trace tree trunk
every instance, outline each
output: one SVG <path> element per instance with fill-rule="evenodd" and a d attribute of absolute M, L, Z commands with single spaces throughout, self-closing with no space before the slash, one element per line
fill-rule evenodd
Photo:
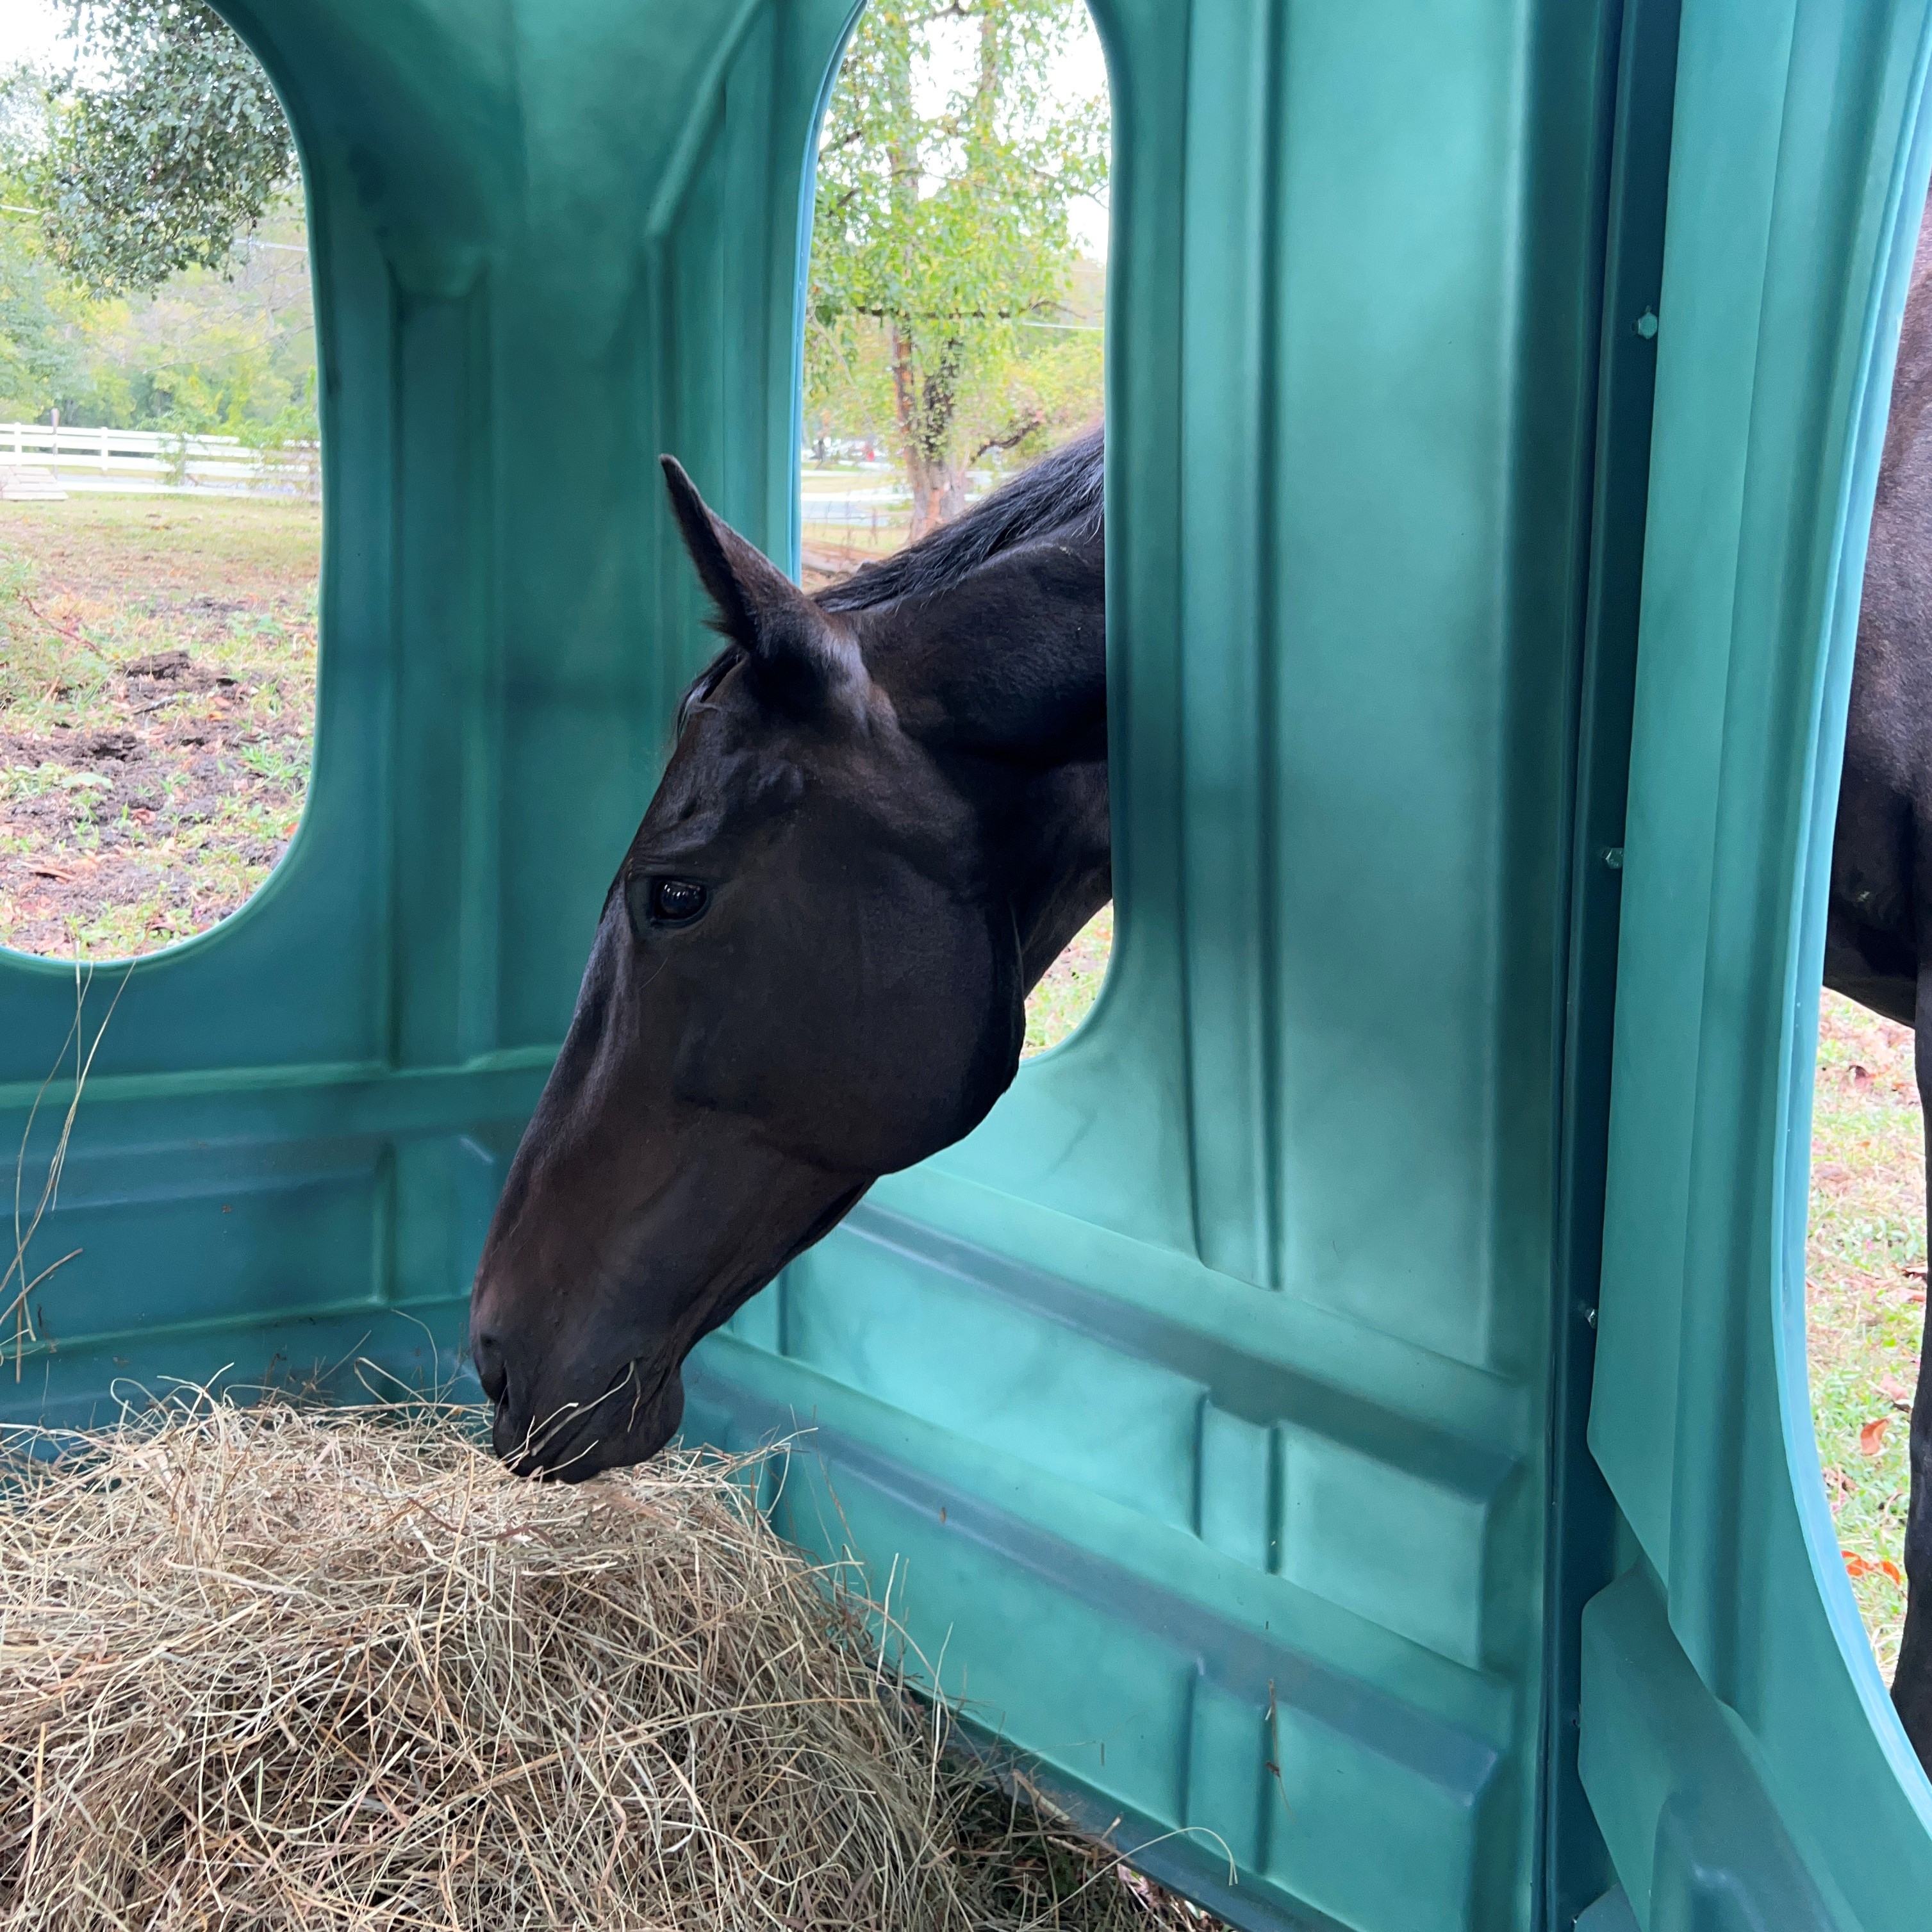
<path fill-rule="evenodd" d="M 909 539 L 915 542 L 932 529 L 956 517 L 964 507 L 967 478 L 965 466 L 951 451 L 956 400 L 954 380 L 956 358 L 950 345 L 941 350 L 936 366 L 920 380 L 914 339 L 900 322 L 891 324 L 890 347 L 896 414 L 901 434 L 902 457 L 914 501 Z"/>
<path fill-rule="evenodd" d="M 892 326 L 891 345 L 895 404 L 913 502 L 910 541 L 961 514 L 964 507 L 968 480 L 967 464 L 954 446 L 962 344 L 944 343 L 920 380 L 915 343 L 903 320 L 896 319 Z M 1003 52 L 996 19 L 992 8 L 980 12 L 976 82 L 968 140 L 970 146 L 995 141 Z"/>

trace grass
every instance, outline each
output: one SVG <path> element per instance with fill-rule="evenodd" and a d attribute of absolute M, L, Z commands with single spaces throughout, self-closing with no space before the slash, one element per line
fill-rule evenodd
<path fill-rule="evenodd" d="M 1926 1198 L 1922 1121 L 1913 1072 L 1913 1034 L 1828 992 L 1822 998 L 1814 1096 L 1813 1162 L 1807 1262 L 1808 1352 L 1814 1427 L 1840 1546 L 1876 1658 L 1888 1678 L 1895 1662 L 1904 1609 L 1900 1564 L 1909 1485 L 1908 1421 L 1925 1313 Z"/>
<path fill-rule="evenodd" d="M 200 932 L 236 909 L 265 880 L 294 832 L 306 791 L 314 705 L 320 509 L 313 502 L 87 496 L 56 503 L 0 503 L 0 944 L 38 954 L 131 957 Z"/>
<path fill-rule="evenodd" d="M 1106 974 L 1113 940 L 1113 908 L 1110 903 L 1074 938 L 1034 989 L 1027 1002 L 1024 1056 L 1033 1057 L 1061 1042 L 1078 1026 L 1092 1006 Z"/>

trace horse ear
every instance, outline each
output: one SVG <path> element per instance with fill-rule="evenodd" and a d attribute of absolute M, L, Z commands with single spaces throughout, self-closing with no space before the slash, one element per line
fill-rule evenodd
<path fill-rule="evenodd" d="M 757 548 L 710 510 L 678 460 L 666 454 L 660 458 L 673 507 L 687 549 L 717 612 L 716 628 L 748 653 L 764 678 L 785 695 L 800 700 L 850 676 L 860 667 L 856 649 L 834 627 L 821 610 Z"/>

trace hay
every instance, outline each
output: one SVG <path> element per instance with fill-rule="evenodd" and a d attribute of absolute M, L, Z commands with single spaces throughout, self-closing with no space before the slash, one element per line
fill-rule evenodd
<path fill-rule="evenodd" d="M 962 1852 L 961 1817 L 987 1802 L 944 1763 L 944 1720 L 905 1694 L 875 1660 L 863 1604 L 772 1534 L 746 1500 L 744 1466 L 677 1456 L 573 1489 L 515 1480 L 447 1412 L 333 1411 L 173 1404 L 34 1462 L 17 1441 L 0 1510 L 0 1910 L 9 1928 L 622 1928 L 623 1932 L 941 1932 L 1011 1924 L 1012 1870 L 1081 1866 L 1057 1827 L 1030 1839 L 1007 1807 L 1001 1858 Z M 1037 1923 L 1094 1926 L 1202 1924 L 1091 1846 L 1079 1876 L 1022 1887 Z"/>

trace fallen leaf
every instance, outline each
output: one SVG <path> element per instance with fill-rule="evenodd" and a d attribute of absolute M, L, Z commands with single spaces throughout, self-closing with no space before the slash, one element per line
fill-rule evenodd
<path fill-rule="evenodd" d="M 45 878 L 62 883 L 73 883 L 76 875 L 72 871 L 44 862 L 30 863 L 28 869 L 31 876 Z"/>
<path fill-rule="evenodd" d="M 1863 1424 L 1859 1432 L 1859 1448 L 1862 1454 L 1874 1458 L 1882 1454 L 1892 1418 L 1888 1414 L 1872 1418 Z"/>
<path fill-rule="evenodd" d="M 1841 1550 L 1841 1555 L 1848 1576 L 1855 1580 L 1863 1578 L 1876 1567 L 1862 1557 L 1849 1550 Z"/>
<path fill-rule="evenodd" d="M 1884 1559 L 1877 1566 L 1895 1585 L 1903 1587 L 1904 1580 L 1902 1573 L 1898 1565 L 1890 1559 Z"/>
<path fill-rule="evenodd" d="M 1908 1302 L 1917 1305 L 1923 1305 L 1927 1299 L 1927 1292 L 1924 1288 L 1908 1291 L 1906 1297 Z"/>
<path fill-rule="evenodd" d="M 1909 1412 L 1912 1402 L 1912 1391 L 1901 1382 L 1892 1376 L 1880 1377 L 1878 1384 L 1880 1391 L 1897 1407 Z"/>
<path fill-rule="evenodd" d="M 1848 1068 L 1849 1076 L 1855 1087 L 1870 1085 L 1872 1077 L 1868 1069 L 1861 1064 L 1854 1062 Z"/>

